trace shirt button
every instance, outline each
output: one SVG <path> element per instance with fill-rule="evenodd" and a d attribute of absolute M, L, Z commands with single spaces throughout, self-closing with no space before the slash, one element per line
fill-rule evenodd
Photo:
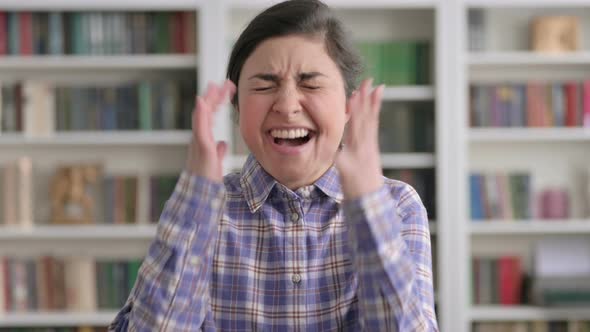
<path fill-rule="evenodd" d="M 296 273 L 292 275 L 291 279 L 294 284 L 298 284 L 301 280 L 301 275 L 297 273 Z"/>
<path fill-rule="evenodd" d="M 195 266 L 199 265 L 200 261 L 200 258 L 195 256 L 194 257 L 190 257 L 189 262 L 191 265 Z"/>
<path fill-rule="evenodd" d="M 293 213 L 291 216 L 291 220 L 295 223 L 299 221 L 299 217 L 300 218 L 298 213 Z"/>

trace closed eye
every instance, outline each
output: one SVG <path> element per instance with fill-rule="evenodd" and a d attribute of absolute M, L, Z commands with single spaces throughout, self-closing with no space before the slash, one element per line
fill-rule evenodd
<path fill-rule="evenodd" d="M 257 91 L 266 91 L 271 89 L 273 87 L 261 87 L 259 88 L 255 88 L 252 90 Z"/>
<path fill-rule="evenodd" d="M 305 85 L 306 86 L 302 86 L 306 89 L 312 90 L 316 90 L 320 88 L 319 86 L 315 86 Z"/>

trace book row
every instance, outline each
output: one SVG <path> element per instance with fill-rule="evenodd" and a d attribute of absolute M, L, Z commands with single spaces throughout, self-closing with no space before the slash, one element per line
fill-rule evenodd
<path fill-rule="evenodd" d="M 369 77 L 373 77 L 376 84 L 395 85 L 425 85 L 430 83 L 430 75 L 431 49 L 429 41 L 408 41 L 400 40 L 396 41 L 375 42 L 371 41 L 357 43 L 357 47 L 365 65 L 365 76 Z"/>
<path fill-rule="evenodd" d="M 554 83 L 532 82 L 524 84 L 478 84 L 470 86 L 470 123 L 472 127 L 590 127 L 590 81 L 578 82 L 573 81 L 564 83 Z"/>
<path fill-rule="evenodd" d="M 498 258 L 478 257 L 473 257 L 472 262 L 472 303 L 478 305 L 500 304 L 501 305 L 512 305 L 525 303 L 529 300 L 523 298 L 523 274 L 520 257 L 514 256 L 503 256 Z"/>
<path fill-rule="evenodd" d="M 472 332 L 590 332 L 590 322 L 576 321 L 535 321 L 531 322 L 482 322 L 474 323 L 472 327 Z"/>
<path fill-rule="evenodd" d="M 472 220 L 497 219 L 530 219 L 532 215 L 530 200 L 531 194 L 531 178 L 529 173 L 514 173 L 510 174 L 502 173 L 487 174 L 477 173 L 472 173 L 469 178 L 471 207 L 470 211 Z"/>
<path fill-rule="evenodd" d="M 585 210 L 580 213 L 588 216 L 590 204 L 590 169 L 579 174 L 579 185 L 585 189 L 574 191 L 570 188 L 562 186 L 547 186 L 540 188 L 534 188 L 530 174 L 523 172 L 508 173 L 502 172 L 471 173 L 469 178 L 470 194 L 470 214 L 472 220 L 486 220 L 490 219 L 513 220 L 535 219 L 548 220 L 566 220 L 574 216 L 572 200 L 576 198 L 583 202 Z"/>
<path fill-rule="evenodd" d="M 141 262 L 140 260 L 118 261 L 96 261 L 92 258 L 78 257 L 58 258 L 47 256 L 36 258 L 16 258 L 6 257 L 0 258 L 0 312 L 60 311 L 92 312 L 102 309 L 117 309 L 123 306 L 135 282 Z"/>
<path fill-rule="evenodd" d="M 196 87 L 195 81 L 188 80 L 173 81 L 169 80 L 135 82 L 103 87 L 55 87 L 45 83 L 28 81 L 26 82 L 2 85 L 0 100 L 0 131 L 11 132 L 23 132 L 31 136 L 43 136 L 55 131 L 82 130 L 159 130 L 190 129 L 190 118 L 194 104 L 194 98 Z"/>
<path fill-rule="evenodd" d="M 196 12 L 56 12 L 6 12 L 0 11 L 0 55 L 61 55 L 65 54 L 83 55 L 170 53 L 195 53 L 197 48 Z"/>
<path fill-rule="evenodd" d="M 171 195 L 179 175 L 155 174 L 143 176 L 103 174 L 101 165 L 81 164 L 58 167 L 52 176 L 47 202 L 33 202 L 43 196 L 34 195 L 35 183 L 32 160 L 26 156 L 0 166 L 0 224 L 24 227 L 30 227 L 37 223 L 42 224 L 118 224 L 157 223 L 162 212 L 164 205 Z M 35 203 L 50 206 L 50 216 L 33 215 Z M 144 190 L 147 197 L 147 206 L 142 205 L 139 198 Z M 144 210 L 147 220 L 140 220 L 140 212 Z M 43 219 L 35 221 L 35 217 Z"/>

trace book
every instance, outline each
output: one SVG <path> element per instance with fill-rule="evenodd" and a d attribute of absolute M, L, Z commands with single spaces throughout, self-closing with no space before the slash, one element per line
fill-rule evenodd
<path fill-rule="evenodd" d="M 484 51 L 486 43 L 485 32 L 486 32 L 485 27 L 485 10 L 473 8 L 468 10 L 468 28 L 469 34 L 468 47 L 470 51 Z"/>
<path fill-rule="evenodd" d="M 7 27 L 8 23 L 7 13 L 2 11 L 0 11 L 0 55 L 5 55 L 9 53 L 8 48 L 8 31 Z"/>
<path fill-rule="evenodd" d="M 53 133 L 55 126 L 55 107 L 54 93 L 48 85 L 41 82 L 28 81 L 23 83 L 23 101 L 24 123 L 24 131 L 26 136 L 31 137 L 48 137 Z"/>
<path fill-rule="evenodd" d="M 68 310 L 87 312 L 94 312 L 97 308 L 97 300 L 95 284 L 96 284 L 96 278 L 95 263 L 93 259 L 85 257 L 76 257 L 65 259 L 65 295 Z"/>

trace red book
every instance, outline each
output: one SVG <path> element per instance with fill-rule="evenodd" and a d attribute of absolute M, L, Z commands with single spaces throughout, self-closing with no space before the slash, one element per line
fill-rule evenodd
<path fill-rule="evenodd" d="M 590 125 L 590 80 L 586 80 L 584 83 L 584 94 L 583 115 L 583 126 L 589 129 Z"/>
<path fill-rule="evenodd" d="M 579 100 L 577 82 L 568 82 L 566 85 L 566 126 L 571 127 L 578 126 L 579 122 L 578 121 L 578 106 Z"/>
<path fill-rule="evenodd" d="M 19 25 L 20 23 L 20 47 L 21 47 L 20 51 L 21 55 L 31 55 L 33 52 L 33 37 L 32 16 L 32 12 L 23 12 L 19 14 L 20 16 Z"/>
<path fill-rule="evenodd" d="M 7 18 L 7 14 L 4 12 L 0 12 L 0 55 L 4 55 L 8 53 L 8 38 L 7 23 L 8 25 Z"/>
<path fill-rule="evenodd" d="M 522 283 L 522 271 L 519 257 L 509 256 L 503 256 L 498 261 L 498 282 L 499 280 L 498 288 L 500 291 L 500 304 L 505 305 L 512 305 L 520 303 L 520 299 Z"/>
<path fill-rule="evenodd" d="M 3 264 L 0 264 L 0 267 L 3 267 L 3 270 L 0 270 L 0 273 L 3 273 L 4 277 L 4 284 L 0 286 L 4 288 L 4 305 L 5 311 L 12 311 L 12 303 L 11 298 L 12 300 L 11 283 L 12 283 L 11 278 L 11 265 L 10 263 L 11 259 L 4 257 L 6 258 L 0 258 L 0 260 L 3 260 Z"/>
<path fill-rule="evenodd" d="M 172 27 L 172 36 L 171 36 L 173 48 L 172 49 L 174 53 L 185 53 L 185 31 L 186 25 L 184 21 L 184 16 L 182 12 L 175 12 L 172 17 L 171 21 Z"/>

